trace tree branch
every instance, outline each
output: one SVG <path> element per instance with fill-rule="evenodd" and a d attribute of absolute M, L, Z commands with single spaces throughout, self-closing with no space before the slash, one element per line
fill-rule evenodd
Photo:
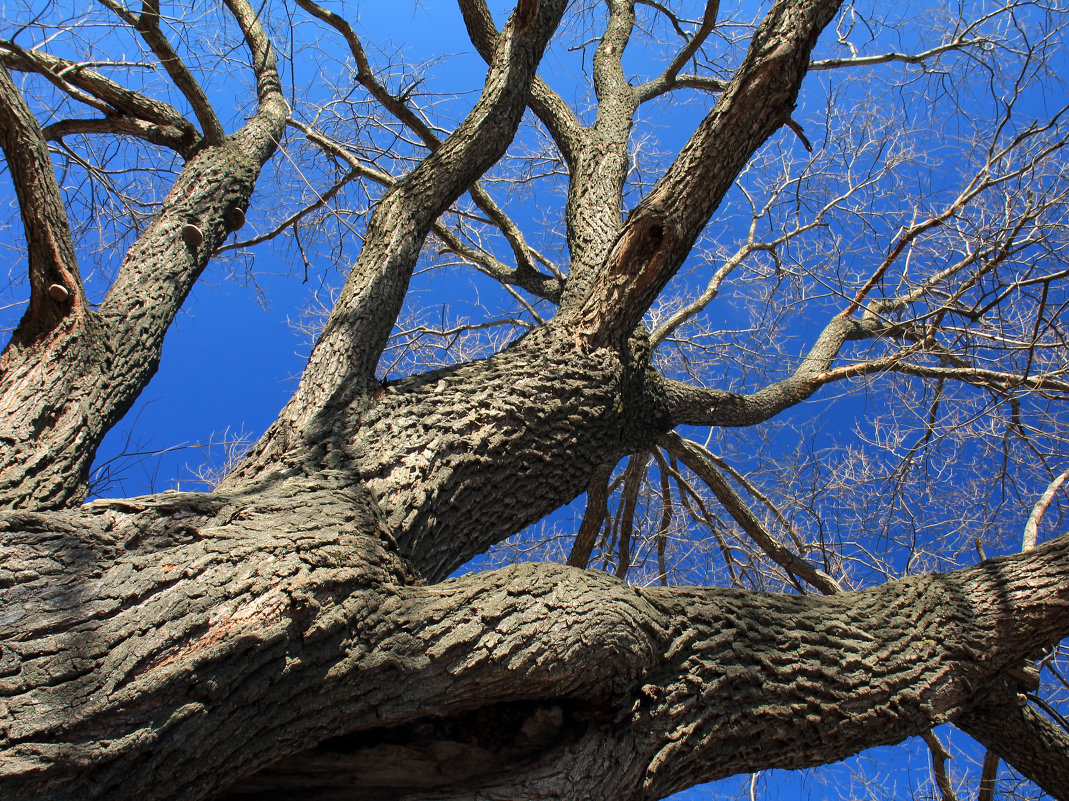
<path fill-rule="evenodd" d="M 53 331 L 70 314 L 75 320 L 86 312 L 85 299 L 65 207 L 42 131 L 5 67 L 0 64 L 0 141 L 13 181 L 27 242 L 30 286 L 30 304 L 8 347 L 25 347 Z"/>
<path fill-rule="evenodd" d="M 734 490 L 726 479 L 714 465 L 712 457 L 705 448 L 672 432 L 660 436 L 658 443 L 695 473 L 713 492 L 721 504 L 749 537 L 774 561 L 787 572 L 789 578 L 799 577 L 828 596 L 842 591 L 835 580 L 783 546 L 766 528 Z"/>
<path fill-rule="evenodd" d="M 733 426 L 747 426 L 766 421 L 783 411 L 805 400 L 831 379 L 828 369 L 846 341 L 870 338 L 882 332 L 883 324 L 877 327 L 870 321 L 858 321 L 838 314 L 830 320 L 811 349 L 790 377 L 769 385 L 753 393 L 744 395 L 723 390 L 702 388 L 658 377 L 652 390 L 663 411 L 675 424 Z"/>
<path fill-rule="evenodd" d="M 563 13 L 564 0 L 542 1 L 535 23 L 521 31 L 515 17 L 497 40 L 498 47 L 481 96 L 469 116 L 445 142 L 395 185 L 379 203 L 369 223 L 362 250 L 314 351 L 297 392 L 282 414 L 280 426 L 303 428 L 320 414 L 326 403 L 342 403 L 366 390 L 374 379 L 374 372 L 404 298 L 422 243 L 439 216 L 499 158 L 511 141 L 525 108 L 531 80 L 542 52 Z M 349 395 L 335 397 L 339 391 Z"/>
<path fill-rule="evenodd" d="M 448 250 L 468 261 L 481 271 L 506 286 L 518 286 L 537 297 L 558 303 L 562 293 L 562 280 L 542 273 L 535 269 L 530 258 L 525 256 L 526 267 L 511 268 L 494 257 L 485 250 L 468 245 L 451 229 L 439 220 L 432 225 L 432 231 Z M 347 176 L 309 206 L 292 215 L 269 233 L 255 239 L 226 246 L 222 250 L 244 247 L 272 238 L 291 226 L 312 211 L 321 207 L 340 190 L 343 183 L 356 176 L 365 177 L 389 189 L 396 187 L 399 180 L 386 173 L 367 166 L 353 152 L 308 126 L 290 119 L 289 125 L 303 132 L 309 141 L 349 165 L 351 170 Z M 533 253 L 512 223 L 476 183 L 470 189 L 474 196 L 483 199 L 486 204 L 480 208 L 494 210 L 515 231 L 515 237 L 510 236 L 515 252 Z"/>
<path fill-rule="evenodd" d="M 176 128 L 163 126 L 128 117 L 107 117 L 101 118 L 59 120 L 43 128 L 43 134 L 48 141 L 60 141 L 66 136 L 83 134 L 128 136 L 170 149 L 187 159 L 191 156 L 192 150 L 189 144 L 189 137 L 182 131 Z"/>
<path fill-rule="evenodd" d="M 974 705 L 954 720 L 956 725 L 1049 794 L 1060 799 L 1069 797 L 1069 733 L 1020 699 L 1012 684 L 1004 681 L 1000 688 L 988 698 Z"/>
<path fill-rule="evenodd" d="M 46 359 L 21 359 L 17 370 L 4 369 L 0 409 L 14 421 L 0 434 L 7 443 L 0 451 L 0 502 L 28 508 L 55 508 L 82 501 L 87 490 L 89 466 L 105 433 L 128 409 L 157 370 L 167 329 L 218 244 L 241 222 L 260 169 L 274 151 L 287 114 L 269 44 L 247 0 L 228 0 L 231 11 L 246 35 L 261 91 L 259 110 L 240 131 L 217 146 L 204 146 L 188 161 L 154 219 L 128 251 L 114 283 L 96 314 L 85 316 L 90 325 L 66 342 L 64 351 Z M 46 427 L 54 433 L 52 439 L 37 436 Z M 70 296 L 81 299 L 71 282 Z M 42 233 L 48 228 L 35 219 Z"/>
<path fill-rule="evenodd" d="M 393 787 L 432 788 L 447 783 L 445 764 L 479 778 L 487 794 L 517 799 L 662 797 L 694 783 L 769 767 L 800 768 L 833 761 L 867 747 L 893 743 L 955 716 L 966 722 L 982 690 L 1037 649 L 1067 635 L 1069 538 L 953 573 L 914 576 L 865 591 L 815 597 L 697 588 L 631 588 L 601 573 L 547 564 L 523 564 L 429 586 L 414 586 L 369 498 L 343 473 L 290 479 L 259 495 L 171 495 L 96 504 L 59 515 L 0 515 L 6 564 L 33 563 L 12 587 L 0 588 L 9 616 L 0 631 L 8 664 L 31 658 L 36 669 L 6 677 L 5 698 L 18 724 L 0 735 L 5 800 L 24 801 L 60 787 L 58 798 L 150 801 L 177 788 L 187 799 L 210 796 L 235 776 L 251 776 L 274 762 L 275 768 L 245 781 L 259 788 L 366 787 L 371 798 L 390 743 L 410 744 L 424 768 L 392 777 Z M 442 724 L 441 734 L 502 721 L 519 718 L 503 741 L 476 749 L 462 736 L 438 751 L 419 747 L 421 726 Z M 1048 763 L 1036 780 L 1056 797 L 1066 795 L 1065 761 Z M 517 748 L 545 769 L 508 772 Z M 614 771 L 576 771 L 598 751 Z M 79 643 L 77 670 L 69 670 L 71 649 L 55 647 L 57 638 Z M 312 505 L 322 525 L 309 529 L 299 511 Z M 240 732 L 243 749 L 225 747 Z"/>
<path fill-rule="evenodd" d="M 861 67 L 892 63 L 901 63 L 913 65 L 921 64 L 946 53 L 987 44 L 991 41 L 986 38 L 967 39 L 962 35 L 953 41 L 913 54 L 891 52 L 868 56 L 855 56 L 847 58 L 836 58 L 811 61 L 808 68 L 811 72 L 852 67 Z"/>
<path fill-rule="evenodd" d="M 574 167 L 584 137 L 582 125 L 569 106 L 546 83 L 542 78 L 535 76 L 531 86 L 530 107 L 546 127 L 569 167 Z M 457 0 L 463 16 L 470 39 L 483 59 L 490 64 L 499 34 L 484 0 Z"/>
<path fill-rule="evenodd" d="M 40 74 L 73 98 L 104 112 L 109 119 L 114 111 L 127 117 L 142 120 L 149 126 L 158 126 L 164 130 L 173 129 L 179 131 L 182 138 L 182 149 L 175 149 L 187 158 L 199 139 L 195 127 L 170 105 L 126 88 L 82 64 L 57 57 L 40 50 L 27 51 L 11 41 L 0 41 L 0 59 L 8 69 Z"/>
<path fill-rule="evenodd" d="M 673 59 L 663 73 L 657 78 L 641 86 L 636 90 L 640 103 L 645 102 L 668 91 L 675 86 L 680 71 L 694 56 L 714 29 L 719 11 L 719 0 L 707 0 L 705 11 L 700 25 L 677 55 Z"/>
<path fill-rule="evenodd" d="M 203 90 L 160 29 L 160 13 L 158 0 L 142 0 L 142 11 L 137 17 L 115 0 L 98 0 L 101 4 L 113 11 L 119 18 L 138 31 L 146 43 L 157 57 L 175 85 L 182 93 L 190 104 L 201 125 L 206 141 L 212 145 L 220 145 L 227 136 Z"/>
<path fill-rule="evenodd" d="M 587 501 L 583 519 L 577 532 L 567 564 L 575 567 L 586 568 L 596 543 L 597 536 L 601 531 L 602 525 L 607 515 L 607 501 L 609 493 L 609 480 L 615 464 L 606 463 L 598 468 L 591 477 L 587 490 Z"/>
<path fill-rule="evenodd" d="M 1036 503 L 1025 525 L 1021 550 L 1025 551 L 1033 549 L 1036 545 L 1038 537 L 1038 529 L 1043 517 L 1061 486 L 1069 479 L 1069 470 L 1066 470 L 1053 479 Z"/>
<path fill-rule="evenodd" d="M 440 148 L 441 140 L 423 120 L 409 108 L 404 99 L 392 95 L 376 78 L 359 39 L 349 23 L 338 15 L 323 8 L 310 0 L 297 0 L 300 7 L 337 30 L 346 40 L 357 66 L 356 80 L 388 111 L 415 133 L 432 152 Z M 468 190 L 474 202 L 497 226 L 511 246 L 517 262 L 517 273 L 535 272 L 533 251 L 527 244 L 521 231 L 478 182 L 473 182 Z"/>
<path fill-rule="evenodd" d="M 209 143 L 186 166 L 169 193 L 159 213 L 128 252 L 118 276 L 101 307 L 102 316 L 111 321 L 124 339 L 131 339 L 132 322 L 142 329 L 132 345 L 153 354 L 193 285 L 222 241 L 244 221 L 244 214 L 261 168 L 275 151 L 289 110 L 282 95 L 273 49 L 248 0 L 226 0 L 231 14 L 241 29 L 250 52 L 259 100 L 257 112 L 237 133 L 214 147 Z M 188 239 L 189 226 L 195 228 L 200 241 Z M 146 360 L 155 371 L 155 358 Z"/>
<path fill-rule="evenodd" d="M 713 108 L 658 183 L 628 217 L 589 292 L 557 319 L 570 331 L 578 348 L 621 347 L 651 304 L 688 255 L 693 244 L 739 172 L 757 148 L 789 118 L 816 38 L 838 10 L 840 0 L 812 0 L 802 3 L 784 0 L 773 5 L 755 34 L 745 58 Z"/>

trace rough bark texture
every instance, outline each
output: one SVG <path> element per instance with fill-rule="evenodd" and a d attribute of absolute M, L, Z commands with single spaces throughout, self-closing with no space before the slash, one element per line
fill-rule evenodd
<path fill-rule="evenodd" d="M 549 565 L 523 565 L 424 587 L 400 557 L 377 505 L 345 473 L 280 478 L 254 494 L 168 495 L 89 505 L 63 514 L 6 513 L 0 583 L 4 588 L 2 690 L 6 711 L 1 738 L 4 798 L 203 798 L 235 782 L 230 792 L 332 787 L 330 798 L 401 798 L 411 790 L 435 788 L 435 797 L 463 797 L 456 785 L 480 784 L 489 798 L 657 798 L 696 781 L 772 766 L 801 767 L 839 759 L 865 746 L 893 743 L 967 710 L 978 690 L 1068 631 L 1069 539 L 955 574 L 915 577 L 864 592 L 821 598 L 702 589 L 634 589 L 596 572 Z M 312 741 L 317 747 L 259 771 Z"/>

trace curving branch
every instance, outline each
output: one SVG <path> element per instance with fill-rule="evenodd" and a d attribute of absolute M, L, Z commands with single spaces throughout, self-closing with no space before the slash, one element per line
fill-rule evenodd
<path fill-rule="evenodd" d="M 1036 547 L 1038 536 L 1038 529 L 1042 519 L 1058 491 L 1069 478 L 1069 470 L 1065 470 L 1054 478 L 1037 501 L 1026 523 L 1022 540 L 1021 551 L 1027 551 Z"/>
<path fill-rule="evenodd" d="M 150 343 L 150 353 L 161 339 L 192 286 L 226 236 L 241 226 L 258 172 L 275 151 L 289 110 L 282 94 L 273 49 L 249 0 L 227 0 L 228 10 L 241 29 L 250 52 L 259 100 L 257 111 L 240 130 L 217 145 L 204 147 L 188 162 L 163 203 L 162 209 L 128 252 L 118 276 L 101 307 L 101 315 L 129 337 L 130 324 L 138 325 L 140 346 Z M 196 239 L 189 239 L 188 226 L 196 228 Z M 217 182 L 203 180 L 206 175 L 222 176 Z"/>
<path fill-rule="evenodd" d="M 542 78 L 536 76 L 532 83 L 529 103 L 532 110 L 547 129 L 569 167 L 573 169 L 585 138 L 582 125 L 568 104 L 554 92 Z M 485 0 L 457 0 L 464 19 L 470 40 L 484 60 L 490 64 L 499 34 Z"/>
<path fill-rule="evenodd" d="M 142 0 L 142 11 L 136 16 L 116 0 L 97 0 L 114 13 L 125 23 L 136 30 L 159 60 L 175 85 L 182 93 L 190 104 L 201 125 L 206 141 L 212 145 L 220 145 L 227 135 L 201 86 L 175 50 L 160 28 L 160 13 L 159 0 Z"/>
<path fill-rule="evenodd" d="M 955 380 L 981 388 L 1011 389 L 1024 386 L 1035 391 L 1046 397 L 1065 397 L 1069 392 L 1069 381 L 1064 378 L 1067 370 L 1061 369 L 1050 373 L 1027 375 L 999 371 L 970 366 L 960 367 L 949 367 L 930 365 L 920 365 L 905 361 L 908 351 L 891 356 L 828 370 L 816 376 L 814 387 L 835 381 L 867 375 L 891 372 L 925 378 Z"/>
<path fill-rule="evenodd" d="M 719 10 L 719 0 L 707 0 L 706 6 L 701 23 L 688 40 L 682 49 L 675 56 L 660 76 L 642 85 L 636 89 L 640 104 L 661 95 L 682 84 L 677 83 L 680 71 L 695 55 L 715 28 Z M 690 88 L 698 88 L 694 81 L 700 81 L 705 85 L 701 87 L 711 89 L 716 83 L 719 87 L 714 91 L 721 91 L 724 83 L 710 79 L 703 80 L 698 76 L 691 76 Z"/>
<path fill-rule="evenodd" d="M 85 314 L 86 304 L 66 211 L 43 134 L 38 123 L 5 67 L 0 63 L 0 142 L 13 180 L 28 248 L 28 264 L 30 284 L 30 300 L 29 307 L 8 347 L 15 349 L 26 347 L 53 332 L 69 315 L 74 321 Z"/>
<path fill-rule="evenodd" d="M 376 791 L 385 775 L 393 788 L 439 788 L 445 776 L 475 777 L 487 795 L 519 799 L 662 797 L 692 784 L 765 767 L 771 752 L 781 768 L 801 768 L 839 759 L 866 747 L 892 743 L 953 718 L 983 735 L 975 700 L 1036 648 L 1067 635 L 1069 538 L 953 573 L 913 576 L 865 591 L 816 597 L 702 588 L 632 588 L 600 572 L 547 564 L 524 564 L 420 587 L 396 554 L 370 500 L 342 474 L 329 487 L 304 477 L 281 482 L 270 493 L 163 496 L 102 503 L 56 515 L 0 515 L 7 564 L 34 564 L 1 592 L 19 599 L 3 627 L 5 656 L 31 654 L 38 669 L 7 678 L 5 700 L 18 722 L 0 735 L 0 776 L 11 801 L 42 797 L 124 801 L 172 796 L 208 797 L 225 789 L 279 796 L 301 789 L 345 786 Z M 1064 732 L 1035 774 L 1022 752 L 1006 756 L 1055 797 L 1067 794 Z M 475 726 L 492 724 L 501 742 L 469 743 L 447 736 L 453 726 Z M 292 522 L 311 503 L 330 525 L 308 529 Z M 80 642 L 78 670 L 72 672 L 64 639 Z M 532 775 L 521 757 L 537 759 L 542 769 Z M 615 770 L 578 770 L 592 761 Z M 240 735 L 241 750 L 226 746 Z"/>
<path fill-rule="evenodd" d="M 697 387 L 681 382 L 657 377 L 652 390 L 662 410 L 674 424 L 733 426 L 747 426 L 766 421 L 785 410 L 805 400 L 829 381 L 846 377 L 828 369 L 846 341 L 871 338 L 885 332 L 887 326 L 854 320 L 839 314 L 831 319 L 812 347 L 791 376 L 746 395 L 723 390 Z"/>

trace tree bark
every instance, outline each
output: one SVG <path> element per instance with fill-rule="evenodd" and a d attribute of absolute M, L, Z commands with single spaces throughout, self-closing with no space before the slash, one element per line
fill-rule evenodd
<path fill-rule="evenodd" d="M 1068 539 L 955 573 L 912 577 L 870 590 L 824 598 L 693 588 L 636 589 L 599 572 L 546 564 L 521 565 L 426 586 L 398 554 L 389 526 L 374 501 L 344 471 L 325 472 L 279 479 L 255 493 L 179 494 L 94 504 L 64 513 L 4 513 L 0 679 L 4 708 L 0 776 L 5 799 L 197 799 L 220 793 L 291 793 L 296 798 L 462 798 L 476 785 L 489 798 L 658 798 L 693 783 L 768 767 L 798 768 L 835 761 L 869 746 L 893 743 L 969 711 L 977 693 L 1046 644 L 1069 634 Z M 1064 770 L 1040 777 L 1049 793 L 1065 798 Z"/>

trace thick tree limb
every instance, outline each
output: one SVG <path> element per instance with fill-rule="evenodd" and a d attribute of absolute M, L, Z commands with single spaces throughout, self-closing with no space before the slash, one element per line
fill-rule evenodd
<path fill-rule="evenodd" d="M 391 774 L 392 786 L 448 790 L 450 764 L 466 779 L 476 775 L 488 794 L 518 799 L 583 797 L 658 798 L 694 783 L 769 766 L 797 768 L 830 762 L 869 746 L 892 743 L 973 709 L 977 692 L 1034 651 L 1069 634 L 1068 538 L 955 573 L 910 577 L 874 589 L 822 598 L 694 588 L 633 589 L 597 572 L 528 563 L 430 586 L 414 586 L 369 498 L 344 473 L 286 480 L 259 494 L 171 495 L 104 503 L 60 514 L 5 514 L 0 568 L 21 578 L 3 587 L 0 660 L 8 721 L 0 731 L 0 777 L 7 799 L 200 799 L 239 775 L 277 766 L 247 781 L 259 790 L 349 786 L 348 799 L 371 798 L 396 751 L 380 744 L 398 743 L 421 757 L 421 770 Z M 473 747 L 477 727 L 501 726 L 509 716 L 516 720 L 507 741 Z M 1050 769 L 1036 780 L 1055 796 L 1065 797 L 1065 771 Z M 599 752 L 617 771 L 580 770 Z M 420 733 L 437 724 L 443 743 L 428 749 Z M 527 754 L 521 770 L 510 773 L 509 747 Z"/>
<path fill-rule="evenodd" d="M 275 150 L 289 111 L 282 95 L 272 47 L 247 0 L 228 0 L 227 4 L 243 32 L 252 57 L 259 101 L 258 111 L 239 131 L 217 147 L 207 147 L 189 162 L 164 201 L 162 209 L 127 254 L 119 274 L 101 308 L 101 315 L 123 333 L 142 354 L 155 352 L 175 313 L 219 244 L 229 235 L 233 210 L 245 211 L 260 169 Z M 196 226 L 204 240 L 197 245 L 188 244 L 182 232 L 186 225 Z"/>
<path fill-rule="evenodd" d="M 568 197 L 565 213 L 566 233 L 570 258 L 568 278 L 561 301 L 563 306 L 574 305 L 576 297 L 582 297 L 599 270 L 609 246 L 619 230 L 622 195 L 629 164 L 628 143 L 637 103 L 635 90 L 628 83 L 622 69 L 621 60 L 634 24 L 633 2 L 620 0 L 608 4 L 609 18 L 595 54 L 594 81 L 598 105 L 593 126 L 583 127 L 556 95 L 537 80 L 532 88 L 531 106 L 546 126 L 564 156 L 569 170 Z M 459 0 L 470 37 L 482 53 L 496 36 L 492 18 L 484 0 Z"/>

